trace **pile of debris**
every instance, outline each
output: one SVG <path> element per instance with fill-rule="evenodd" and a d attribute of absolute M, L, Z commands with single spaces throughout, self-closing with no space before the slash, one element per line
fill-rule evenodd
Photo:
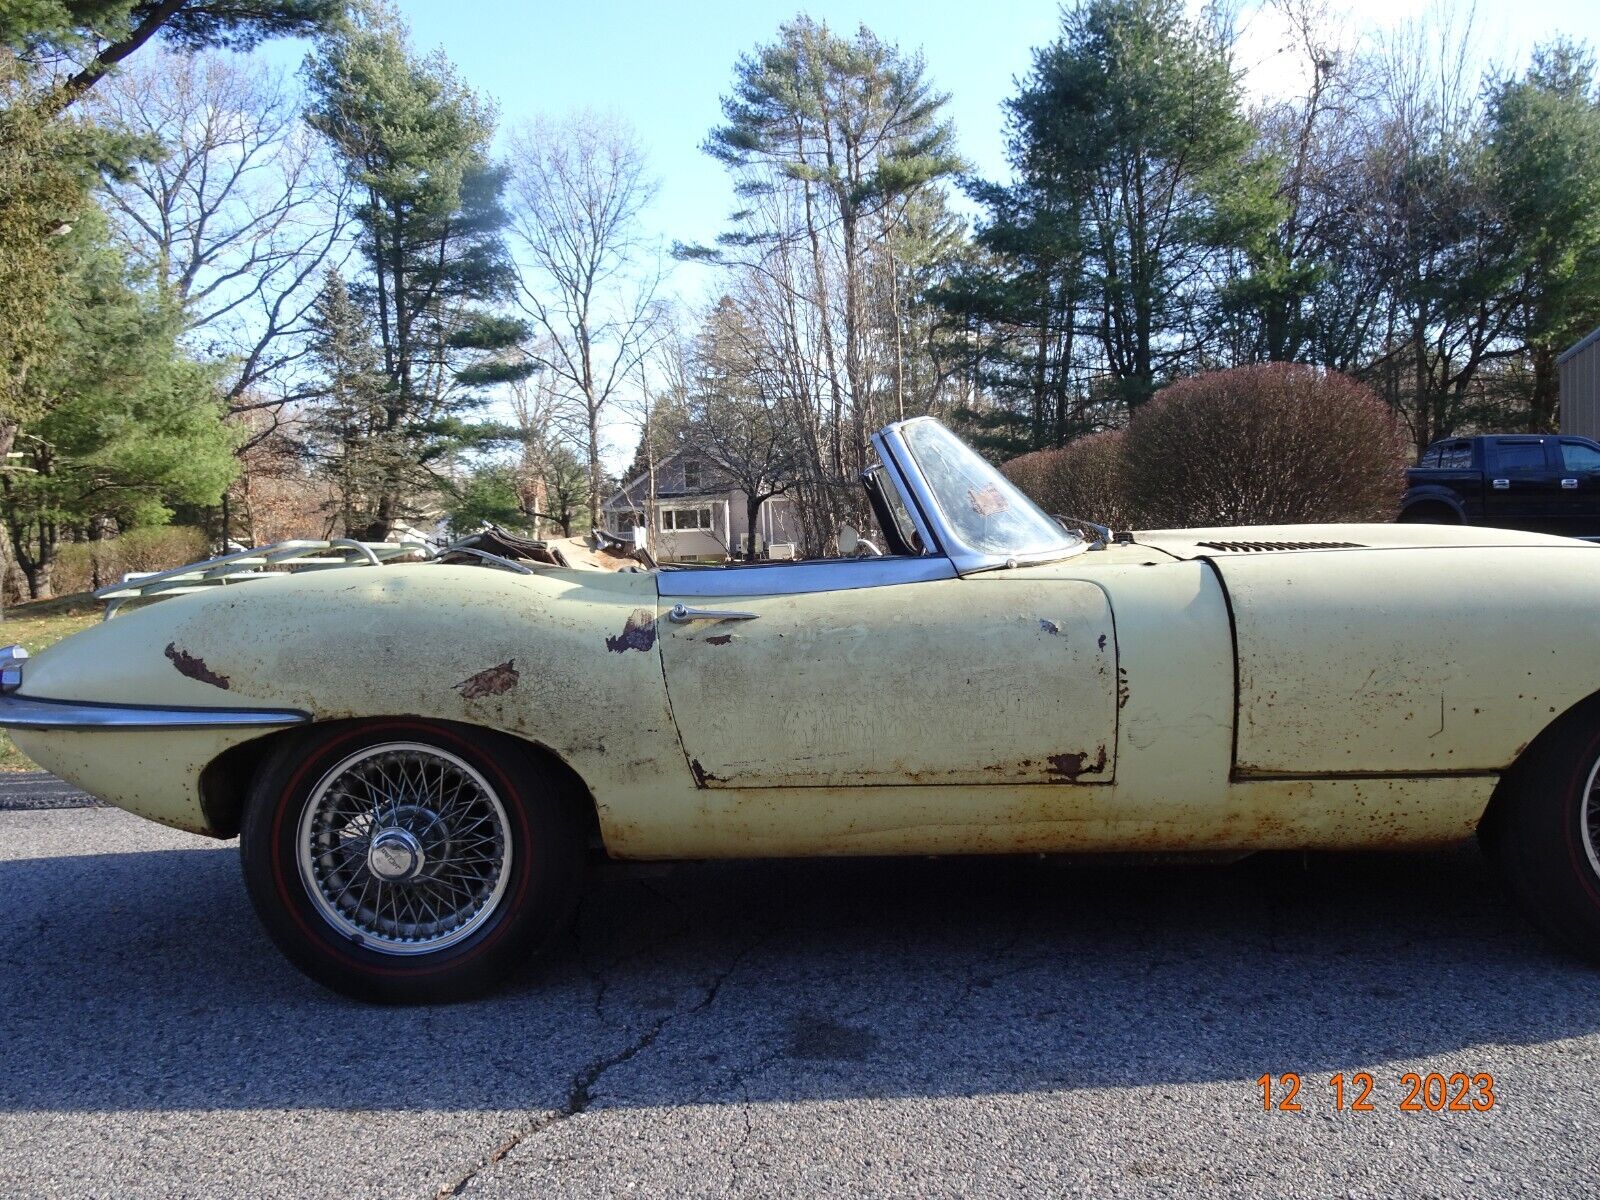
<path fill-rule="evenodd" d="M 436 561 L 468 563 L 489 555 L 513 562 L 524 562 L 571 568 L 616 571 L 655 571 L 659 566 L 647 548 L 634 546 L 630 541 L 600 530 L 594 530 L 585 535 L 548 540 L 528 538 L 494 526 L 459 540 L 441 552 Z"/>

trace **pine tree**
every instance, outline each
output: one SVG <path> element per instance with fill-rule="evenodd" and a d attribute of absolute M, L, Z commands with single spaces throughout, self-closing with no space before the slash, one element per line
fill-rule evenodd
<path fill-rule="evenodd" d="M 67 269 L 57 280 L 58 305 L 50 317 L 52 355 L 34 366 L 30 379 L 45 402 L 20 422 L 15 441 L 23 471 L 0 473 L 0 510 L 33 597 L 51 595 L 51 571 L 62 539 L 93 524 L 108 521 L 123 529 L 166 522 L 174 505 L 215 505 L 237 469 L 213 370 L 182 357 L 176 345 L 179 315 L 130 283 L 123 255 L 107 243 L 103 216 L 94 210 L 63 238 Z"/>
<path fill-rule="evenodd" d="M 381 428 L 383 475 L 364 537 L 384 541 L 396 521 L 426 515 L 433 494 L 450 491 L 449 467 L 463 452 L 509 438 L 505 427 L 480 420 L 484 386 L 526 377 L 535 367 L 523 357 L 509 353 L 526 338 L 526 326 L 494 311 L 511 293 L 513 270 L 500 236 L 507 219 L 500 201 L 506 173 L 488 160 L 493 114 L 438 54 L 421 60 L 410 51 L 402 23 L 388 7 L 365 6 L 353 24 L 325 39 L 308 68 L 314 103 L 307 120 L 330 140 L 363 200 L 356 211 L 358 242 L 367 270 L 348 290 L 376 328 L 385 382 Z"/>
<path fill-rule="evenodd" d="M 308 408 L 312 458 L 319 472 L 332 481 L 338 500 L 337 528 L 346 536 L 357 536 L 369 528 L 376 516 L 378 498 L 386 480 L 394 472 L 397 449 L 385 433 L 387 384 L 369 320 L 351 297 L 341 273 L 329 267 L 312 313 L 311 363 L 320 371 L 320 389 Z"/>
<path fill-rule="evenodd" d="M 1526 426 L 1533 431 L 1548 431 L 1555 426 L 1559 386 L 1556 359 L 1561 350 L 1582 336 L 1600 317 L 1600 98 L 1593 55 L 1570 42 L 1559 42 L 1539 48 L 1523 78 L 1503 81 L 1491 94 L 1489 109 L 1488 160 L 1498 212 L 1503 213 L 1515 242 L 1508 279 L 1498 282 L 1516 298 L 1511 330 L 1532 358 L 1533 376 Z"/>
<path fill-rule="evenodd" d="M 1036 53 L 1033 71 L 1009 106 L 1012 120 L 1012 159 L 1044 214 L 1080 214 L 1089 326 L 1095 329 L 1104 363 L 1124 404 L 1134 408 L 1191 353 L 1200 308 L 1208 299 L 1204 267 L 1221 244 L 1249 244 L 1273 214 L 1241 193 L 1257 197 L 1271 185 L 1248 157 L 1253 132 L 1243 113 L 1240 88 L 1219 37 L 1187 15 L 1182 0 L 1092 0 L 1065 13 L 1062 39 Z M 1059 238 L 1061 230 L 1048 221 L 1038 227 L 1048 238 Z"/>

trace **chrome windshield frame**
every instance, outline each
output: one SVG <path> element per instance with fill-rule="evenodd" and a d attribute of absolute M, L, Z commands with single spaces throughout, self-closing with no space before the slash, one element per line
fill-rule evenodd
<path fill-rule="evenodd" d="M 906 427 L 920 423 L 938 423 L 935 418 L 923 416 L 892 423 L 873 436 L 873 443 L 882 461 L 891 467 L 890 473 L 927 546 L 948 558 L 959 575 L 1060 560 L 1084 553 L 1089 545 L 1080 537 L 1059 548 L 1028 554 L 1003 554 L 979 550 L 967 544 L 946 519 L 931 488 L 919 467 L 903 432 Z"/>

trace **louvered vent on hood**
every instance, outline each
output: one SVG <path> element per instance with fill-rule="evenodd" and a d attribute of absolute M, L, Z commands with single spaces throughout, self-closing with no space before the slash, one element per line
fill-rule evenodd
<path fill-rule="evenodd" d="M 1362 548 L 1360 544 L 1344 542 L 1299 541 L 1206 541 L 1197 544 L 1201 547 L 1222 552 L 1243 553 L 1332 549 Z"/>

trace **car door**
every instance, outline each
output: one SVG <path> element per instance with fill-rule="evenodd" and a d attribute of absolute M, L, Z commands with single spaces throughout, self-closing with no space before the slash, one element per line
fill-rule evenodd
<path fill-rule="evenodd" d="M 1559 444 L 1562 466 L 1559 480 L 1563 518 L 1560 532 L 1576 537 L 1600 538 L 1600 445 L 1581 438 L 1562 437 Z"/>
<path fill-rule="evenodd" d="M 1531 437 L 1498 437 L 1485 441 L 1484 524 L 1497 527 L 1523 530 L 1557 532 L 1560 524 L 1561 494 L 1558 463 L 1551 461 L 1549 438 Z"/>
<path fill-rule="evenodd" d="M 929 556 L 667 572 L 660 577 L 662 610 L 657 625 L 672 713 L 696 782 L 703 788 L 872 787 L 894 785 L 1106 784 L 1115 774 L 1117 711 L 1116 641 L 1110 604 L 1101 588 L 1083 581 L 1034 580 L 999 589 L 956 577 L 947 561 Z"/>

